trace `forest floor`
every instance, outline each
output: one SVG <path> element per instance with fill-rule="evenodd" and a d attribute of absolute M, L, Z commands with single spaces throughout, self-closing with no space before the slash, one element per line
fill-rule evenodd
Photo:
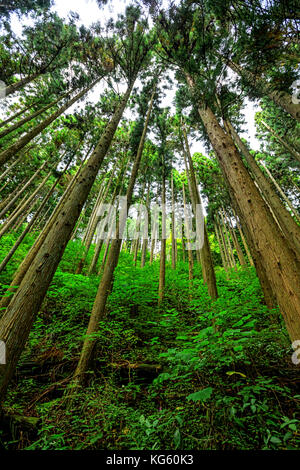
<path fill-rule="evenodd" d="M 80 257 L 80 244 L 72 241 L 68 246 L 35 323 L 8 393 L 4 408 L 8 417 L 0 433 L 0 447 L 6 449 L 28 449 L 51 450 L 74 449 L 88 450 L 99 449 L 117 450 L 190 449 L 300 449 L 300 382 L 298 369 L 291 361 L 292 349 L 278 309 L 269 311 L 263 303 L 261 289 L 253 268 L 233 270 L 228 277 L 223 268 L 216 268 L 219 299 L 212 303 L 202 282 L 199 266 L 195 266 L 193 285 L 188 284 L 188 264 L 180 261 L 174 271 L 167 265 L 165 299 L 160 307 L 157 302 L 159 263 L 147 264 L 144 268 L 134 267 L 131 254 L 121 253 L 114 284 L 107 306 L 106 318 L 100 323 L 92 369 L 88 375 L 86 386 L 78 391 L 70 407 L 65 393 L 75 368 L 99 281 L 99 276 L 75 275 L 74 270 Z M 3 291 L 33 239 L 30 234 L 7 269 L 0 277 Z M 0 256 L 14 243 L 14 235 L 1 239 Z"/>

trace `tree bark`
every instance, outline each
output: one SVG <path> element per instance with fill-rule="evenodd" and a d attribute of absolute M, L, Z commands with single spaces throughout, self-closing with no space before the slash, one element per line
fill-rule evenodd
<path fill-rule="evenodd" d="M 285 194 L 278 183 L 276 181 L 272 174 L 263 161 L 260 161 L 260 162 L 266 171 L 269 177 L 280 194 L 285 201 L 297 220 L 300 224 L 300 218 L 298 213 L 291 203 L 290 201 Z"/>
<path fill-rule="evenodd" d="M 253 73 L 232 61 L 233 60 L 228 59 L 226 63 L 232 70 L 242 77 L 246 79 L 251 86 L 260 93 L 269 97 L 274 103 L 280 107 L 288 113 L 294 118 L 298 121 L 300 121 L 300 114 L 299 105 L 292 102 L 292 96 L 284 91 L 273 90 L 267 82 L 262 78 L 257 78 Z"/>
<path fill-rule="evenodd" d="M 186 232 L 187 243 L 188 255 L 189 270 L 189 274 L 190 288 L 191 286 L 191 282 L 193 279 L 193 255 L 190 244 L 190 240 L 189 223 L 187 211 L 186 206 L 186 201 L 185 188 L 184 183 L 182 183 L 183 195 L 184 212 Z"/>
<path fill-rule="evenodd" d="M 101 137 L 87 164 L 81 170 L 78 182 L 74 187 L 59 216 L 56 220 L 26 273 L 16 293 L 10 302 L 0 322 L 0 339 L 6 343 L 7 364 L 0 366 L 0 396 L 3 397 L 30 332 L 33 321 L 42 303 L 64 251 L 82 207 L 87 198 L 105 156 L 109 148 L 133 87 L 134 81 L 132 81 Z"/>
<path fill-rule="evenodd" d="M 137 153 L 132 170 L 131 175 L 126 194 L 127 200 L 127 209 L 122 211 L 118 226 L 120 234 L 116 234 L 116 238 L 112 240 L 111 246 L 104 270 L 99 286 L 91 314 L 85 340 L 84 341 L 79 361 L 73 379 L 76 384 L 82 385 L 85 373 L 88 369 L 91 358 L 95 345 L 95 341 L 92 336 L 98 331 L 99 321 L 104 317 L 107 298 L 111 290 L 113 282 L 114 270 L 117 265 L 121 247 L 123 231 L 125 226 L 128 210 L 132 200 L 133 191 L 139 168 L 151 112 L 155 93 L 154 88 L 151 98 L 144 126 Z"/>
<path fill-rule="evenodd" d="M 46 111 L 50 108 L 54 106 L 61 100 L 65 97 L 69 95 L 69 92 L 63 95 L 49 104 L 29 115 L 20 120 L 8 128 L 0 132 L 0 139 L 23 126 L 25 124 L 33 119 Z"/>
<path fill-rule="evenodd" d="M 165 176 L 165 168 L 163 168 L 162 183 L 161 193 L 162 213 L 162 232 L 161 243 L 160 260 L 159 283 L 158 298 L 159 296 L 159 304 L 161 304 L 164 298 L 165 282 L 165 275 L 166 253 L 166 199 Z"/>
<path fill-rule="evenodd" d="M 261 120 L 262 125 L 271 133 L 292 156 L 300 163 L 300 154 L 292 147 L 282 138 L 276 133 L 274 129 L 273 129 L 263 120 Z"/>
<path fill-rule="evenodd" d="M 244 156 L 249 167 L 264 198 L 274 214 L 280 228 L 286 238 L 287 242 L 295 252 L 298 257 L 300 257 L 300 228 L 283 204 L 281 200 L 272 186 L 272 185 L 248 150 L 246 146 L 242 141 L 229 121 L 226 119 L 226 125 L 236 144 Z"/>
<path fill-rule="evenodd" d="M 99 78 L 91 84 L 91 85 L 87 87 L 68 101 L 61 107 L 55 112 L 49 116 L 44 120 L 32 129 L 24 136 L 19 139 L 15 142 L 9 147 L 0 153 L 0 165 L 2 165 L 8 161 L 30 142 L 33 139 L 38 135 L 54 121 L 70 107 L 77 101 L 87 93 L 99 80 Z"/>
<path fill-rule="evenodd" d="M 1 180 L 16 166 L 21 160 L 23 156 L 24 155 L 20 155 L 4 172 L 0 175 L 0 180 Z"/>
<path fill-rule="evenodd" d="M 31 82 L 43 73 L 39 72 L 27 76 L 18 81 L 13 84 L 6 87 L 5 90 L 5 97 L 9 96 L 9 95 L 14 93 L 26 85 Z"/>
<path fill-rule="evenodd" d="M 26 189 L 30 186 L 32 182 L 38 175 L 43 169 L 46 165 L 47 162 L 45 161 L 36 171 L 23 187 L 17 193 L 4 208 L 1 212 L 0 214 L 0 218 L 2 218 L 11 208 L 22 193 L 26 191 Z"/>
<path fill-rule="evenodd" d="M 203 275 L 203 279 L 207 286 L 210 297 L 214 300 L 217 299 L 218 296 L 215 273 L 212 258 L 208 237 L 208 235 L 205 220 L 203 220 L 204 228 L 203 235 L 204 239 L 202 248 L 200 249 L 201 263 Z M 186 153 L 188 158 L 189 168 L 188 176 L 190 177 L 190 182 L 192 203 L 194 211 L 195 217 L 197 213 L 197 206 L 201 208 L 202 212 L 202 207 L 200 195 L 198 190 L 192 158 L 191 156 L 184 123 L 182 127 L 185 143 L 186 149 Z M 197 237 L 200 238 L 200 235 Z"/>
<path fill-rule="evenodd" d="M 200 102 L 198 110 L 218 159 L 224 176 L 244 218 L 262 264 L 269 277 L 270 283 L 279 305 L 292 341 L 300 338 L 300 264 L 295 258 L 293 250 L 287 245 L 285 239 L 280 232 L 268 207 L 264 201 L 246 169 L 234 143 L 229 135 L 225 133 L 208 105 Z M 189 85 L 193 87 L 192 79 Z"/>

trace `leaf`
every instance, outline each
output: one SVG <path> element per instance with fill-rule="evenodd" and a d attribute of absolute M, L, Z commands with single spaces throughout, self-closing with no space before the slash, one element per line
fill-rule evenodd
<path fill-rule="evenodd" d="M 191 394 L 187 396 L 187 400 L 196 402 L 199 401 L 203 402 L 207 401 L 210 397 L 212 393 L 213 390 L 212 387 L 208 387 L 206 388 L 201 390 L 197 392 Z"/>
<path fill-rule="evenodd" d="M 177 428 L 174 434 L 174 439 L 175 449 L 178 449 L 179 446 L 181 441 L 181 435 L 179 429 Z"/>
<path fill-rule="evenodd" d="M 273 435 L 270 439 L 270 443 L 271 442 L 275 444 L 281 444 L 281 440 L 278 438 L 274 436 Z"/>
<path fill-rule="evenodd" d="M 244 378 L 248 377 L 244 374 L 240 372 L 236 371 L 227 371 L 226 374 L 230 376 L 235 375 L 233 374 L 237 374 Z"/>

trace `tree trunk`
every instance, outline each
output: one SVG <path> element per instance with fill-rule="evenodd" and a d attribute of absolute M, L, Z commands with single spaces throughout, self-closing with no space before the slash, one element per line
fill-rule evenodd
<path fill-rule="evenodd" d="M 228 59 L 227 64 L 232 70 L 242 77 L 246 79 L 251 86 L 260 93 L 269 97 L 273 102 L 284 110 L 297 120 L 300 121 L 300 114 L 299 105 L 292 102 L 292 95 L 287 93 L 284 91 L 272 90 L 269 84 L 262 78 L 257 78 L 253 73 L 239 65 Z"/>
<path fill-rule="evenodd" d="M 156 233 L 158 228 L 156 222 L 156 218 L 155 216 L 153 227 L 151 221 L 151 236 L 152 238 L 154 232 L 154 238 L 151 239 L 150 258 L 150 264 L 152 264 L 153 263 L 155 246 L 156 244 L 156 237 L 157 237 Z M 158 200 L 158 198 L 159 190 L 157 190 L 156 199 L 155 203 L 157 206 Z M 152 215 L 151 216 L 152 218 Z"/>
<path fill-rule="evenodd" d="M 147 238 L 143 238 L 141 253 L 141 267 L 142 269 L 145 265 L 147 252 L 148 242 L 148 235 L 147 233 Z M 150 182 L 148 182 L 147 194 L 146 199 L 146 207 L 148 212 L 148 216 L 150 213 L 150 209 L 149 205 L 150 199 Z M 149 219 L 148 221 L 148 225 L 147 230 L 149 230 Z"/>
<path fill-rule="evenodd" d="M 0 180 L 1 180 L 20 162 L 23 157 L 23 155 L 21 155 L 0 175 Z"/>
<path fill-rule="evenodd" d="M 61 211 L 64 204 L 68 198 L 74 186 L 78 179 L 81 170 L 85 161 L 90 153 L 91 147 L 90 147 L 78 170 L 73 178 L 70 182 L 65 191 L 62 197 L 47 221 L 42 231 L 39 235 L 30 249 L 27 255 L 21 264 L 16 272 L 9 288 L 8 287 L 8 292 L 15 293 L 15 286 L 19 286 L 40 248 L 44 242 L 49 232 L 56 220 Z M 8 306 L 12 297 L 7 295 L 1 298 L 0 304 L 0 308 L 4 308 Z"/>
<path fill-rule="evenodd" d="M 140 244 L 140 240 L 139 235 L 141 224 L 141 211 L 139 211 L 138 217 L 137 219 L 136 230 L 138 237 L 135 241 L 134 239 L 134 256 L 133 258 L 134 264 L 136 267 L 137 263 L 138 253 Z M 144 194 L 146 185 L 146 181 L 144 181 L 143 184 L 141 192 L 142 196 Z"/>
<path fill-rule="evenodd" d="M 228 249 L 228 245 L 226 242 L 223 229 L 223 226 L 219 218 L 217 220 L 220 237 L 221 239 L 225 257 L 226 263 L 229 269 L 232 269 L 233 267 L 232 258 L 231 260 L 230 254 Z"/>
<path fill-rule="evenodd" d="M 63 95 L 49 104 L 29 115 L 18 121 L 14 124 L 8 128 L 0 132 L 0 139 L 23 126 L 25 124 L 46 111 L 50 108 L 52 107 L 69 94 L 69 92 Z"/>
<path fill-rule="evenodd" d="M 255 244 L 239 209 L 236 201 L 233 201 L 235 207 L 239 214 L 240 219 L 244 229 L 247 242 L 247 244 L 245 240 L 245 246 L 249 245 L 252 255 L 251 257 L 254 268 L 255 267 L 262 291 L 265 305 L 270 309 L 276 308 L 277 304 L 276 297 L 273 291 L 270 281 L 269 277 L 263 265 L 259 254 L 255 246 Z M 238 225 L 239 227 L 239 223 L 237 220 Z M 242 234 L 241 228 L 240 233 Z"/>
<path fill-rule="evenodd" d="M 269 177 L 280 194 L 285 201 L 292 212 L 296 218 L 299 223 L 300 223 L 300 218 L 298 213 L 291 203 L 290 201 L 285 194 L 278 183 L 277 183 L 275 179 L 272 175 L 270 171 L 262 160 L 260 162 L 266 171 Z"/>
<path fill-rule="evenodd" d="M 22 108 L 21 109 L 21 110 L 16 113 L 12 115 L 6 119 L 0 122 L 0 128 L 4 127 L 12 121 L 14 120 L 25 112 L 32 108 L 34 105 L 39 103 L 39 100 L 38 102 L 34 102 L 29 104 L 29 105 Z"/>
<path fill-rule="evenodd" d="M 0 322 L 0 339 L 6 343 L 7 365 L 0 365 L 0 396 L 4 397 L 9 381 L 12 376 L 31 329 L 32 324 L 46 294 L 48 288 L 63 254 L 77 219 L 87 198 L 105 156 L 109 148 L 133 87 L 134 81 L 132 81 L 101 137 L 87 164 L 82 168 L 78 180 L 55 222 L 27 271 L 17 291 L 10 302 Z"/>
<path fill-rule="evenodd" d="M 1 273 L 22 242 L 26 235 L 30 230 L 33 226 L 37 220 L 43 209 L 53 193 L 55 188 L 59 182 L 62 176 L 61 174 L 55 181 L 45 197 L 42 202 L 38 209 L 14 245 L 10 251 L 3 260 L 0 265 L 0 273 Z M 66 167 L 63 173 L 65 173 L 67 167 Z M 0 312 L 0 318 L 1 316 L 1 310 Z M 39 189 L 41 189 L 40 186 Z M 45 181 L 46 183 L 46 178 Z"/>
<path fill-rule="evenodd" d="M 0 218 L 1 218 L 9 211 L 16 201 L 20 196 L 23 192 L 25 192 L 32 182 L 38 175 L 43 169 L 46 165 L 47 162 L 45 161 L 36 171 L 23 187 L 17 193 L 10 201 L 1 212 L 0 214 Z"/>
<path fill-rule="evenodd" d="M 244 156 L 248 165 L 263 196 L 267 203 L 270 207 L 287 241 L 298 257 L 300 256 L 300 228 L 283 204 L 270 182 L 263 172 L 238 135 L 229 121 L 227 120 L 225 124 L 229 130 L 236 144 Z"/>
<path fill-rule="evenodd" d="M 166 253 L 166 199 L 165 176 L 165 169 L 163 168 L 161 201 L 162 205 L 162 232 L 161 243 L 160 260 L 159 283 L 159 289 L 158 293 L 159 299 L 159 305 L 163 301 L 164 297 L 165 283 L 165 275 Z"/>
<path fill-rule="evenodd" d="M 242 267 L 246 267 L 247 266 L 245 258 L 242 250 L 236 235 L 234 228 L 230 219 L 230 217 L 225 216 L 227 219 L 229 223 L 228 227 L 237 253 L 240 264 Z"/>
<path fill-rule="evenodd" d="M 171 187 L 172 207 L 172 258 L 171 256 L 172 262 L 172 269 L 176 269 L 176 248 L 177 240 L 175 236 L 175 206 L 174 187 L 174 182 L 173 173 L 172 171 L 171 180 Z"/>
<path fill-rule="evenodd" d="M 0 165 L 2 165 L 12 158 L 19 151 L 23 148 L 33 139 L 38 135 L 54 121 L 70 107 L 77 101 L 87 93 L 99 80 L 99 78 L 67 102 L 55 112 L 49 116 L 44 120 L 32 129 L 24 136 L 19 139 L 15 142 L 9 147 L 0 153 Z"/>
<path fill-rule="evenodd" d="M 236 221 L 236 223 L 241 239 L 247 255 L 249 262 L 251 266 L 254 266 L 254 262 L 244 235 L 242 229 L 242 228 L 239 222 L 238 217 L 233 209 L 234 216 Z"/>
<path fill-rule="evenodd" d="M 224 232 L 225 234 L 225 240 L 227 244 L 228 252 L 231 263 L 231 266 L 235 269 L 233 270 L 237 271 L 237 269 L 233 251 L 229 235 L 224 217 L 222 211 L 220 211 L 221 217 L 221 224 L 223 234 Z"/>
<path fill-rule="evenodd" d="M 262 125 L 273 135 L 292 156 L 300 163 L 300 154 L 292 147 L 281 137 L 275 132 L 275 130 L 270 127 L 265 121 L 261 120 Z"/>
<path fill-rule="evenodd" d="M 195 214 L 196 214 L 196 208 L 193 194 L 194 194 L 191 183 L 191 179 L 190 175 L 189 166 L 187 160 L 187 153 L 184 146 L 182 142 L 181 141 L 183 151 L 183 155 L 184 159 L 186 172 L 187 178 L 188 187 L 191 203 L 192 201 L 192 207 Z M 200 263 L 202 270 L 203 280 L 206 284 L 205 273 L 203 269 L 203 264 L 201 265 L 201 254 L 200 249 L 196 249 L 196 258 L 199 265 Z M 196 223 L 195 221 L 194 219 L 194 223 Z"/>
<path fill-rule="evenodd" d="M 42 189 L 51 175 L 51 172 L 49 172 L 40 184 L 30 196 L 30 197 L 25 200 L 24 204 L 20 205 L 18 208 L 6 222 L 3 226 L 0 231 L 0 239 L 1 239 L 3 235 L 7 232 L 14 223 L 17 220 L 36 197 L 37 195 Z"/>
<path fill-rule="evenodd" d="M 200 251 L 201 257 L 201 263 L 203 274 L 203 278 L 207 286 L 210 297 L 214 300 L 217 299 L 218 296 L 215 273 L 212 258 L 208 237 L 208 235 L 205 220 L 203 220 L 204 228 L 203 235 L 204 239 L 203 241 L 203 245 Z M 202 206 L 200 196 L 197 185 L 193 163 L 188 143 L 187 136 L 184 123 L 182 127 L 186 146 L 186 151 L 188 159 L 189 165 L 189 173 L 191 184 L 191 189 L 192 193 L 191 196 L 194 210 L 195 218 L 197 213 L 197 206 L 200 207 L 202 213 L 201 215 L 204 219 L 202 210 Z M 199 240 L 201 235 L 198 235 Z M 197 227 L 197 221 L 196 224 Z"/>
<path fill-rule="evenodd" d="M 84 375 L 88 369 L 95 344 L 95 340 L 90 336 L 95 334 L 98 331 L 99 321 L 104 317 L 107 298 L 111 290 L 113 282 L 114 271 L 117 265 L 121 246 L 123 233 L 129 208 L 132 200 L 133 191 L 139 168 L 151 112 L 155 93 L 155 89 L 153 90 L 144 126 L 137 153 L 132 170 L 131 175 L 126 194 L 127 200 L 127 206 L 126 210 L 122 210 L 118 226 L 119 230 L 119 234 L 116 233 L 116 238 L 112 240 L 111 246 L 104 270 L 99 286 L 91 314 L 85 340 L 84 341 L 79 361 L 74 374 L 74 382 L 82 386 L 84 379 Z"/>
<path fill-rule="evenodd" d="M 214 225 L 216 237 L 218 242 L 218 246 L 219 246 L 222 263 L 224 268 L 227 273 L 228 271 L 228 265 L 226 260 L 225 257 L 223 245 L 220 237 L 216 221 Z"/>
<path fill-rule="evenodd" d="M 184 183 L 182 183 L 183 195 L 184 212 L 186 233 L 187 243 L 188 254 L 189 272 L 189 277 L 190 285 L 191 287 L 191 282 L 193 279 L 193 255 L 192 250 L 190 244 L 190 240 L 189 223 L 187 211 L 186 207 L 186 203 L 185 188 Z"/>
<path fill-rule="evenodd" d="M 276 297 L 292 341 L 300 338 L 300 264 L 295 258 L 294 253 L 286 243 L 285 239 L 278 230 L 277 225 L 268 207 L 264 201 L 246 169 L 240 156 L 230 136 L 225 133 L 211 110 L 208 106 L 201 103 L 198 110 L 220 164 L 221 168 L 244 219 L 262 264 L 269 277 L 271 286 Z"/>
<path fill-rule="evenodd" d="M 42 72 L 38 72 L 31 75 L 29 75 L 21 79 L 13 84 L 6 87 L 5 90 L 5 97 L 9 96 L 9 95 L 14 93 L 25 86 L 26 85 L 34 80 L 39 76 L 43 73 Z"/>

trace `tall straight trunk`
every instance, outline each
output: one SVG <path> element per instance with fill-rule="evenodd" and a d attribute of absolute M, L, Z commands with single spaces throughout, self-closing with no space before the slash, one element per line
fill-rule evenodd
<path fill-rule="evenodd" d="M 215 232 L 219 248 L 222 262 L 222 264 L 226 272 L 228 272 L 228 266 L 225 257 L 224 250 L 221 239 L 219 233 L 218 228 L 216 222 L 214 224 Z"/>
<path fill-rule="evenodd" d="M 133 87 L 134 81 L 132 81 L 101 137 L 87 164 L 81 170 L 78 180 L 51 229 L 27 271 L 17 291 L 14 295 L 0 321 L 0 339 L 6 343 L 7 364 L 0 366 L 0 396 L 4 396 L 9 382 L 12 376 L 31 329 L 32 324 L 45 296 L 64 251 L 82 207 L 88 196 L 104 158 L 109 148 Z"/>
<path fill-rule="evenodd" d="M 74 382 L 80 385 L 84 382 L 84 375 L 88 369 L 91 358 L 95 345 L 95 340 L 90 336 L 95 334 L 98 331 L 99 321 L 104 317 L 107 298 L 112 288 L 114 271 L 118 263 L 123 233 L 125 226 L 128 212 L 132 199 L 134 187 L 140 165 L 146 135 L 152 109 L 156 87 L 152 94 L 142 134 L 136 156 L 131 173 L 126 195 L 127 201 L 127 209 L 122 211 L 118 222 L 119 234 L 116 233 L 116 238 L 112 240 L 111 247 L 109 253 L 94 303 L 89 322 L 86 335 L 81 352 L 80 358 L 74 374 Z"/>
<path fill-rule="evenodd" d="M 224 237 L 223 227 L 221 222 L 219 218 L 217 220 L 220 238 L 221 238 L 225 258 L 228 268 L 231 269 L 233 268 L 233 265 L 228 248 L 228 244 L 226 242 L 225 235 Z"/>
<path fill-rule="evenodd" d="M 107 183 L 102 184 L 90 216 L 85 233 L 83 237 L 82 243 L 87 247 L 89 243 L 89 238 L 91 234 L 91 230 L 92 231 L 94 235 L 95 227 L 93 229 L 93 227 L 98 209 L 98 207 L 102 199 L 106 200 L 113 180 L 115 168 L 118 162 L 116 160 L 111 171 L 110 176 L 110 177 Z M 103 177 L 101 180 L 104 179 L 105 173 L 104 173 Z"/>
<path fill-rule="evenodd" d="M 123 166 L 124 161 L 123 160 L 113 194 L 111 200 L 111 207 L 108 214 L 108 220 L 110 220 L 113 205 L 117 196 L 117 192 L 119 191 L 119 196 L 121 196 L 122 189 L 127 170 L 129 161 L 127 163 L 124 172 L 123 171 L 124 167 Z M 89 268 L 89 274 L 96 274 L 96 267 L 98 260 L 103 244 L 104 226 L 100 233 L 99 238 L 97 242 L 94 254 L 91 264 Z M 108 253 L 108 249 L 112 232 L 113 227 L 111 227 L 105 252 L 103 257 L 101 266 L 99 272 L 100 273 L 103 271 Z M 105 202 L 106 198 L 108 194 L 109 187 L 107 187 L 104 194 L 103 201 Z"/>
<path fill-rule="evenodd" d="M 166 199 L 165 176 L 165 168 L 163 169 L 162 184 L 161 194 L 162 212 L 162 232 L 161 243 L 160 260 L 159 283 L 158 298 L 159 296 L 159 303 L 163 302 L 164 297 L 165 285 L 165 275 L 166 253 Z"/>
<path fill-rule="evenodd" d="M 172 211 L 172 269 L 175 269 L 176 267 L 176 247 L 177 241 L 175 237 L 175 206 L 174 187 L 174 182 L 173 173 L 172 171 L 171 179 L 171 183 Z"/>
<path fill-rule="evenodd" d="M 24 204 L 23 204 L 19 206 L 17 211 L 13 214 L 12 215 L 3 226 L 0 231 L 0 240 L 4 234 L 10 229 L 17 219 L 21 216 L 31 203 L 36 197 L 38 193 L 42 190 L 50 176 L 52 172 L 49 172 L 40 184 L 30 196 L 30 197 L 25 200 Z"/>
<path fill-rule="evenodd" d="M 254 267 L 255 267 L 262 291 L 265 305 L 270 309 L 276 308 L 277 304 L 276 297 L 273 290 L 268 274 L 263 264 L 260 256 L 255 246 L 255 243 L 247 227 L 247 225 L 241 213 L 236 201 L 232 197 L 232 202 L 235 209 L 238 213 L 240 219 L 244 230 L 247 242 L 247 244 L 245 240 L 245 246 L 249 245 L 250 250 L 252 254 L 251 258 Z M 236 216 L 237 223 L 239 224 Z"/>
<path fill-rule="evenodd" d="M 153 227 L 151 222 L 151 236 L 153 236 L 152 230 L 154 233 L 154 238 L 151 239 L 150 256 L 150 264 L 152 264 L 153 263 L 155 246 L 156 244 L 156 233 L 158 228 L 157 226 L 156 219 L 155 217 Z M 159 190 L 157 190 L 156 198 L 155 202 L 156 206 L 158 202 L 158 198 Z"/>
<path fill-rule="evenodd" d="M 218 296 L 215 273 L 212 258 L 209 242 L 206 224 L 203 219 L 204 228 L 203 233 L 203 245 L 200 251 L 203 276 L 204 281 L 207 285 L 208 291 L 210 296 L 214 301 Z M 195 218 L 197 213 L 197 206 L 201 208 L 201 212 L 202 211 L 202 207 L 200 195 L 198 190 L 192 158 L 190 152 L 187 136 L 184 123 L 182 127 L 186 146 L 186 151 L 188 159 L 189 165 L 189 173 L 191 184 L 191 189 L 192 193 L 191 196 L 194 208 Z M 204 217 L 202 212 L 202 217 Z"/>
<path fill-rule="evenodd" d="M 40 203 L 40 199 L 36 195 L 31 201 L 29 205 L 26 207 L 24 211 L 20 212 L 13 222 L 11 227 L 11 231 L 18 231 L 19 229 L 22 225 L 27 219 L 34 209 L 34 207 L 39 205 Z"/>
<path fill-rule="evenodd" d="M 104 254 L 102 259 L 100 268 L 98 272 L 98 275 L 100 275 L 103 273 L 106 263 L 110 247 L 111 243 L 111 233 L 110 233 L 107 239 Z"/>
<path fill-rule="evenodd" d="M 18 152 L 23 148 L 33 139 L 38 135 L 54 121 L 70 107 L 77 101 L 87 93 L 100 79 L 96 79 L 91 85 L 87 87 L 68 101 L 55 112 L 49 116 L 44 120 L 15 142 L 9 147 L 7 149 L 0 153 L 0 165 L 4 164 L 14 156 Z"/>
<path fill-rule="evenodd" d="M 47 221 L 42 231 L 39 235 L 30 249 L 27 255 L 22 262 L 14 276 L 14 277 L 7 292 L 14 293 L 16 288 L 15 286 L 19 286 L 29 268 L 40 248 L 43 244 L 50 230 L 53 226 L 58 217 L 62 210 L 63 206 L 67 200 L 71 192 L 78 180 L 79 175 L 86 160 L 90 152 L 91 148 L 90 147 L 85 157 L 82 161 L 75 175 L 68 185 L 62 197 Z M 8 306 L 12 297 L 8 295 L 1 298 L 0 304 L 0 308 L 4 308 Z"/>
<path fill-rule="evenodd" d="M 193 195 L 194 193 L 192 188 L 189 167 L 187 160 L 187 153 L 183 144 L 181 142 L 182 146 L 183 154 L 185 165 L 189 193 L 194 213 L 196 214 L 196 207 Z M 196 257 L 198 264 L 201 264 L 201 254 L 200 249 L 196 249 Z M 202 270 L 203 278 L 204 282 L 206 282 L 205 276 L 205 272 L 203 270 L 203 264 L 202 266 Z"/>
<path fill-rule="evenodd" d="M 84 239 L 84 243 L 85 247 L 83 255 L 79 262 L 76 272 L 77 275 L 81 273 L 87 258 L 98 224 L 100 219 L 97 213 L 103 196 L 103 201 L 105 202 L 109 193 L 110 188 L 113 180 L 114 172 L 117 160 L 114 165 L 108 182 L 106 187 L 101 187 L 95 204 L 90 218 L 89 225 L 86 232 Z"/>
<path fill-rule="evenodd" d="M 0 122 L 0 128 L 4 127 L 12 121 L 16 119 L 25 112 L 32 108 L 34 105 L 39 103 L 39 101 L 37 102 L 33 102 L 26 106 L 22 108 L 16 113 L 10 116 L 6 119 Z"/>
<path fill-rule="evenodd" d="M 96 246 L 95 251 L 91 264 L 89 268 L 89 272 L 88 273 L 89 275 L 96 274 L 97 263 L 102 249 L 103 243 L 103 239 L 99 239 Z"/>
<path fill-rule="evenodd" d="M 193 255 L 192 250 L 190 244 L 190 240 L 189 223 L 186 205 L 186 201 L 185 188 L 184 183 L 182 183 L 183 197 L 184 211 L 185 225 L 185 229 L 187 241 L 188 256 L 189 270 L 189 280 L 192 281 L 193 279 Z"/>
<path fill-rule="evenodd" d="M 0 194 L 10 183 L 10 182 L 8 179 L 7 181 L 0 189 Z"/>
<path fill-rule="evenodd" d="M 155 248 L 156 240 L 154 237 L 151 241 L 150 256 L 150 261 L 149 261 L 151 265 L 153 262 L 154 256 L 154 252 Z"/>
<path fill-rule="evenodd" d="M 271 209 L 287 241 L 294 250 L 297 256 L 300 257 L 300 228 L 282 202 L 269 180 L 265 175 L 247 148 L 238 135 L 230 122 L 226 119 L 225 123 L 237 146 L 243 154 L 259 188 L 264 198 Z"/>
<path fill-rule="evenodd" d="M 239 262 L 242 267 L 244 267 L 247 265 L 246 262 L 244 255 L 238 240 L 236 236 L 236 234 L 230 218 L 226 214 L 225 217 L 228 221 L 228 224 L 229 232 L 233 241 L 234 246 L 238 256 Z"/>
<path fill-rule="evenodd" d="M 25 177 L 15 188 L 2 202 L 0 205 L 0 209 L 2 212 L 4 208 L 5 209 L 13 198 L 19 193 L 20 189 L 20 188 L 24 188 L 23 187 L 25 183 L 26 185 L 27 178 Z M 21 191 L 23 190 L 21 189 Z"/>
<path fill-rule="evenodd" d="M 39 219 L 36 227 L 35 230 L 30 229 L 30 231 L 39 232 L 45 226 L 45 222 L 49 216 L 51 212 L 52 208 L 51 204 L 46 211 L 45 211 L 43 215 L 41 215 L 40 219 Z"/>
<path fill-rule="evenodd" d="M 185 247 L 184 232 L 184 224 L 182 224 L 182 236 L 181 240 L 182 246 L 182 261 L 184 262 L 186 261 L 185 254 Z"/>
<path fill-rule="evenodd" d="M 226 243 L 227 243 L 228 251 L 229 256 L 231 261 L 232 266 L 236 272 L 237 270 L 236 263 L 232 247 L 229 235 L 224 217 L 224 216 L 221 210 L 220 215 L 221 213 L 221 222 L 222 230 L 224 230 Z"/>
<path fill-rule="evenodd" d="M 260 162 L 266 171 L 269 177 L 280 194 L 285 201 L 292 212 L 296 218 L 299 223 L 300 223 L 300 217 L 298 213 L 288 198 L 283 191 L 280 186 L 275 179 L 263 161 L 260 161 Z"/>
<path fill-rule="evenodd" d="M 300 264 L 295 258 L 293 250 L 287 245 L 285 239 L 280 232 L 268 207 L 264 201 L 245 167 L 232 139 L 222 128 L 209 106 L 200 102 L 198 110 L 218 159 L 224 176 L 242 214 L 262 264 L 269 277 L 270 283 L 284 318 L 286 326 L 292 341 L 300 338 Z M 192 89 L 194 85 L 192 79 L 188 77 Z"/>
<path fill-rule="evenodd" d="M 7 96 L 14 93 L 29 83 L 33 81 L 42 74 L 42 72 L 39 72 L 32 74 L 25 77 L 16 82 L 11 85 L 8 85 L 5 89 L 5 96 Z"/>
<path fill-rule="evenodd" d="M 57 178 L 44 198 L 41 204 L 20 236 L 12 248 L 3 260 L 0 265 L 0 273 L 4 269 L 18 248 L 21 244 L 26 235 L 34 225 L 42 211 L 45 206 L 53 193 L 55 188 L 59 182 L 62 176 Z M 65 173 L 67 167 L 66 167 L 63 173 Z M 1 310 L 0 312 L 0 318 L 1 316 Z"/>
<path fill-rule="evenodd" d="M 141 253 L 141 268 L 143 268 L 145 266 L 146 258 L 148 243 L 148 235 L 147 238 L 143 238 Z M 150 213 L 149 207 L 150 197 L 150 182 L 148 182 L 147 194 L 146 199 L 146 206 L 148 213 L 149 215 Z M 148 220 L 148 225 L 147 229 L 149 229 L 149 222 Z"/>
<path fill-rule="evenodd" d="M 0 139 L 4 137 L 14 131 L 20 128 L 25 124 L 33 119 L 46 111 L 50 108 L 54 106 L 61 100 L 65 97 L 69 95 L 69 92 L 63 95 L 50 103 L 42 108 L 29 115 L 18 121 L 14 124 L 8 128 L 0 132 Z"/>
<path fill-rule="evenodd" d="M 33 181 L 44 168 L 46 166 L 47 162 L 45 161 L 36 171 L 23 187 L 21 188 L 4 208 L 0 213 L 0 218 L 2 218 L 11 208 L 17 200 L 26 190 L 29 187 Z"/>
<path fill-rule="evenodd" d="M 1 180 L 20 162 L 23 157 L 23 155 L 21 155 L 0 175 L 0 180 Z"/>
<path fill-rule="evenodd" d="M 234 211 L 234 214 L 236 222 L 236 223 L 241 239 L 246 253 L 250 264 L 252 266 L 254 266 L 254 262 L 252 257 L 247 243 L 240 224 L 237 216 Z"/>
<path fill-rule="evenodd" d="M 227 64 L 231 69 L 246 80 L 252 86 L 254 90 L 257 90 L 260 94 L 268 96 L 273 102 L 284 110 L 297 120 L 300 121 L 300 112 L 298 104 L 293 103 L 292 99 L 292 95 L 284 91 L 273 90 L 267 82 L 262 78 L 257 78 L 253 73 L 229 59 L 228 58 Z"/>
<path fill-rule="evenodd" d="M 263 120 L 260 121 L 263 125 L 281 144 L 300 164 L 300 155 L 292 146 L 276 133 L 274 129 L 273 129 Z"/>
<path fill-rule="evenodd" d="M 138 217 L 137 219 L 136 230 L 138 234 L 138 238 L 135 240 L 134 241 L 134 257 L 133 259 L 135 267 L 137 264 L 138 253 L 140 245 L 141 239 L 139 238 L 139 234 L 141 226 L 141 211 L 139 211 Z M 144 181 L 143 184 L 141 192 L 142 196 L 144 194 L 146 185 L 146 181 Z"/>

